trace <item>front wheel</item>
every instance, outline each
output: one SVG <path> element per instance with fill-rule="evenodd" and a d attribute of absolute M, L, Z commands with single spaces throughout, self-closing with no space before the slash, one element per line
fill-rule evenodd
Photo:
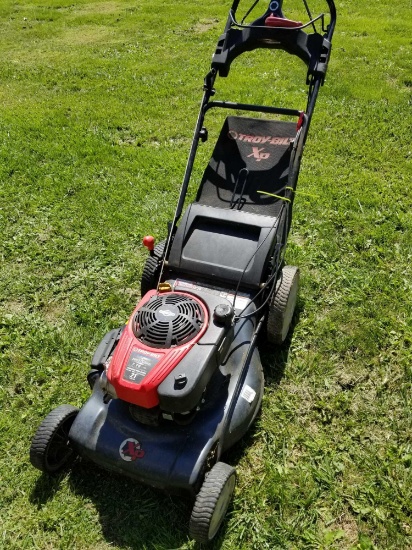
<path fill-rule="evenodd" d="M 234 491 L 236 480 L 236 474 L 234 468 L 222 462 L 217 462 L 206 476 L 205 480 L 196 498 L 190 521 L 189 530 L 190 536 L 195 540 L 202 543 L 210 542 L 214 538 L 222 523 L 230 503 Z"/>
<path fill-rule="evenodd" d="M 43 472 L 51 474 L 59 472 L 75 458 L 76 454 L 70 443 L 68 434 L 79 409 L 70 405 L 62 405 L 51 411 L 41 424 L 38 429 L 32 441 L 30 449 L 30 460 L 32 465 Z"/>

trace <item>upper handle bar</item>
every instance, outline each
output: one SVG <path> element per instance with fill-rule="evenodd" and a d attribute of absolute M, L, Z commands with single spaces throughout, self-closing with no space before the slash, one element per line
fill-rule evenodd
<path fill-rule="evenodd" d="M 335 5 L 334 0 L 325 0 L 328 6 L 329 10 L 330 18 L 330 22 L 328 26 L 328 30 L 326 36 L 327 40 L 331 40 L 334 30 L 336 22 L 336 9 Z M 273 12 L 277 11 L 279 13 L 283 16 L 282 12 L 282 8 L 283 0 L 271 0 L 268 7 L 267 12 Z M 234 17 L 239 6 L 241 0 L 234 0 L 230 11 Z"/>

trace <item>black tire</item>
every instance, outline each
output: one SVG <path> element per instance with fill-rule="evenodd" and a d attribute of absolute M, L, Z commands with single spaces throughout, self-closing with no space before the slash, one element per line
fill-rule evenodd
<path fill-rule="evenodd" d="M 161 269 L 161 265 L 163 258 L 166 244 L 166 240 L 160 242 L 155 246 L 153 251 L 153 255 L 149 255 L 146 260 L 143 270 L 141 280 L 141 298 L 150 290 L 157 288 L 158 281 L 160 274 Z"/>
<path fill-rule="evenodd" d="M 32 465 L 43 472 L 51 474 L 59 472 L 76 458 L 76 454 L 70 443 L 68 435 L 72 424 L 78 413 L 79 409 L 70 405 L 62 405 L 51 411 L 41 424 L 38 429 L 32 441 L 30 449 L 30 460 Z"/>
<path fill-rule="evenodd" d="M 208 543 L 214 538 L 222 523 L 231 500 L 235 486 L 236 478 L 236 473 L 234 468 L 222 462 L 217 462 L 206 476 L 202 486 L 196 498 L 191 517 L 189 527 L 189 535 L 196 541 L 203 543 Z"/>
<path fill-rule="evenodd" d="M 283 266 L 280 276 L 276 284 L 276 290 L 270 303 L 267 321 L 267 338 L 270 343 L 277 345 L 281 345 L 286 339 L 291 323 L 296 304 L 299 284 L 299 268 L 292 266 Z"/>

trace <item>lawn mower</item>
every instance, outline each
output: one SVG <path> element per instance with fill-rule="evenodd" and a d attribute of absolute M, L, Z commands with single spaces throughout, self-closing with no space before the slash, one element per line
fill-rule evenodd
<path fill-rule="evenodd" d="M 67 404 L 56 408 L 44 419 L 32 441 L 29 455 L 33 465 L 46 473 L 58 472 L 79 455 L 109 470 L 125 474 L 144 484 L 189 497 L 194 501 L 189 527 L 190 535 L 199 542 L 212 541 L 222 523 L 235 487 L 235 469 L 221 460 L 225 452 L 247 433 L 260 408 L 265 381 L 257 345 L 258 334 L 265 334 L 268 341 L 279 346 L 285 341 L 292 322 L 298 291 L 299 269 L 285 264 L 284 258 L 302 155 L 318 93 L 326 75 L 336 17 L 334 0 L 324 0 L 328 12 L 313 16 L 307 1 L 303 0 L 307 23 L 285 18 L 281 0 L 270 1 L 255 17 L 261 3 L 234 1 L 204 82 L 204 91 L 176 210 L 165 240 L 157 244 L 150 235 L 142 240 L 149 252 L 141 278 L 141 299 L 126 324 L 107 333 L 94 353 L 87 379 L 93 393 L 80 410 Z M 228 77 L 232 63 L 240 55 L 260 48 L 282 50 L 301 59 L 307 65 L 307 103 L 306 110 L 214 100 L 216 78 Z M 232 111 L 226 117 L 193 201 L 184 208 L 198 147 L 209 138 L 205 124 L 210 112 Z"/>

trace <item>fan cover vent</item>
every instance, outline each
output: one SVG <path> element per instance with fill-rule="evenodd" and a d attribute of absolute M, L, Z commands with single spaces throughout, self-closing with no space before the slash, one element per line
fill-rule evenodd
<path fill-rule="evenodd" d="M 204 312 L 200 303 L 185 295 L 176 293 L 171 294 L 157 295 L 153 296 L 148 302 L 137 311 L 133 323 L 133 331 L 136 337 L 144 344 L 150 347 L 167 349 L 173 346 L 177 346 L 182 345 L 192 340 L 201 330 L 204 322 Z"/>

